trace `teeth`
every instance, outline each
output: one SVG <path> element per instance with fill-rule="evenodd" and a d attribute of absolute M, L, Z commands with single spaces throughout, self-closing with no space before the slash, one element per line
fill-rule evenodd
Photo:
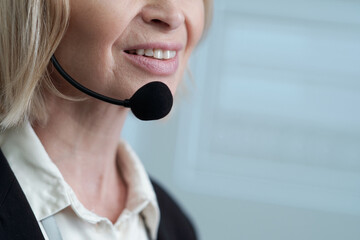
<path fill-rule="evenodd" d="M 176 51 L 170 51 L 170 58 L 174 58 L 176 55 Z"/>
<path fill-rule="evenodd" d="M 131 54 L 135 54 L 140 56 L 144 56 L 151 57 L 158 59 L 170 59 L 175 57 L 177 52 L 176 51 L 157 49 L 139 49 L 135 50 L 132 50 L 126 51 Z"/>
<path fill-rule="evenodd" d="M 170 59 L 171 57 L 170 51 L 171 52 L 170 50 L 166 50 L 164 51 L 163 52 L 163 58 L 166 59 Z"/>
<path fill-rule="evenodd" d="M 136 52 L 137 55 L 144 55 L 145 51 L 144 49 L 137 49 Z"/>
<path fill-rule="evenodd" d="M 154 49 L 147 49 L 143 52 L 145 52 L 145 56 L 152 57 L 154 53 L 153 50 Z"/>
<path fill-rule="evenodd" d="M 163 59 L 163 51 L 160 49 L 155 49 L 154 52 L 154 56 L 153 57 L 157 59 Z"/>

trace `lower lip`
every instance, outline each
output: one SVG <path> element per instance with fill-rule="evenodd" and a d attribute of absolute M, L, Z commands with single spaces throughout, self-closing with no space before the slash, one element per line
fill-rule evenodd
<path fill-rule="evenodd" d="M 171 59 L 166 59 L 161 60 L 149 57 L 142 56 L 131 54 L 125 53 L 124 51 L 125 56 L 134 64 L 138 67 L 139 67 L 148 72 L 155 75 L 165 76 L 174 74 L 177 70 L 179 65 L 178 55 Z"/>

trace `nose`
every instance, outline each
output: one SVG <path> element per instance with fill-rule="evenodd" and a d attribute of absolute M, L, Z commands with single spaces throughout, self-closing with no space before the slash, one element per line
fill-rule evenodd
<path fill-rule="evenodd" d="M 165 30 L 174 30 L 180 27 L 184 23 L 185 19 L 184 15 L 180 6 L 180 0 L 153 0 L 148 3 L 142 10 L 142 17 L 143 21 L 147 23 L 161 28 Z"/>

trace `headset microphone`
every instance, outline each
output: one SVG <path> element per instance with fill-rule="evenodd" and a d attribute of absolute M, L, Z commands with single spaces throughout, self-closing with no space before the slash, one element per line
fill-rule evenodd
<path fill-rule="evenodd" d="M 170 111 L 172 107 L 173 103 L 173 97 L 171 92 L 166 84 L 157 81 L 148 83 L 138 89 L 130 99 L 120 100 L 108 97 L 93 91 L 87 88 L 76 81 L 67 73 L 65 71 L 58 62 L 54 55 L 50 58 L 52 63 L 61 76 L 77 89 L 90 96 L 109 103 L 126 107 L 131 108 L 132 112 L 138 119 L 143 120 L 155 120 L 160 119 L 166 116 Z"/>

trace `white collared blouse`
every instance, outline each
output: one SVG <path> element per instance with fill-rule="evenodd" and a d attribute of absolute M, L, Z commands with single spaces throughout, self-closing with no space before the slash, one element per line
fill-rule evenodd
<path fill-rule="evenodd" d="M 0 147 L 9 163 L 20 185 L 26 196 L 44 235 L 46 240 L 48 239 L 40 221 L 50 216 L 54 217 L 64 240 L 88 240 L 92 239 L 101 240 L 125 239 L 136 240 L 143 240 L 147 239 L 146 231 L 140 213 L 144 215 L 146 224 L 149 228 L 152 239 L 156 238 L 160 217 L 160 213 L 155 193 L 149 178 L 141 162 L 129 145 L 122 141 L 119 142 L 118 150 L 121 155 L 121 161 L 118 165 L 121 169 L 128 187 L 128 200 L 124 210 L 114 224 L 108 219 L 97 215 L 84 207 L 78 199 L 70 186 L 64 179 L 58 168 L 51 160 L 33 129 L 29 123 L 13 129 L 6 130 L 0 134 Z"/>

